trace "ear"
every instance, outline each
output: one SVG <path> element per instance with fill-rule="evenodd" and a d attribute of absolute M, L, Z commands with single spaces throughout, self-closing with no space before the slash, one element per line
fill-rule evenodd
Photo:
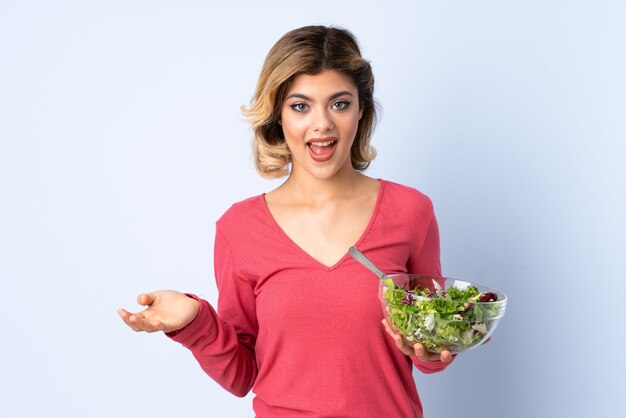
<path fill-rule="evenodd" d="M 363 113 L 363 109 L 364 111 L 363 107 L 361 107 L 359 113 L 359 118 L 357 119 L 361 120 Z"/>

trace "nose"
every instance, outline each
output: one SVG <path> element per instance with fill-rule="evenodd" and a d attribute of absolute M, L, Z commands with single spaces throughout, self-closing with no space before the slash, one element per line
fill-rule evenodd
<path fill-rule="evenodd" d="M 331 115 L 329 113 L 328 109 L 322 108 L 317 108 L 313 113 L 312 126 L 312 130 L 316 132 L 324 132 L 333 129 L 334 126 Z"/>

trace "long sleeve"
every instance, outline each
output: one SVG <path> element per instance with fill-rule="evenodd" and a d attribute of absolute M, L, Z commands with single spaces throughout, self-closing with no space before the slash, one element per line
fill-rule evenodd
<path fill-rule="evenodd" d="M 423 274 L 435 276 L 441 276 L 440 249 L 440 245 L 438 225 L 433 210 L 431 220 L 423 242 L 418 247 L 409 260 L 408 271 L 419 274 Z M 450 363 L 444 363 L 440 361 L 430 362 L 423 362 L 415 357 L 411 357 L 413 363 L 417 369 L 426 374 L 436 373 L 444 370 Z"/>
<path fill-rule="evenodd" d="M 219 292 L 217 313 L 208 302 L 191 295 L 201 302 L 199 313 L 192 323 L 178 333 L 169 336 L 174 340 L 188 348 L 197 360 L 204 371 L 219 384 L 234 395 L 242 397 L 250 391 L 257 375 L 257 367 L 254 350 L 258 328 L 255 309 L 254 285 L 239 276 L 228 242 L 218 228 L 215 241 L 215 255 L 214 259 L 216 280 Z"/>
<path fill-rule="evenodd" d="M 423 418 L 422 408 L 413 376 L 415 367 L 425 373 L 440 371 L 447 365 L 437 362 L 422 363 L 403 354 L 380 325 L 383 314 L 378 296 L 379 284 L 366 269 L 347 255 L 330 268 L 321 264 L 292 242 L 273 218 L 262 194 L 234 204 L 218 221 L 215 243 L 215 274 L 219 295 L 216 311 L 204 300 L 195 321 L 171 337 L 189 348 L 207 374 L 232 393 L 241 396 L 254 389 L 253 409 L 258 418 L 308 416 L 407 417 Z M 414 189 L 382 180 L 377 202 L 369 224 L 357 243 L 384 271 L 440 274 L 438 233 L 430 199 Z M 367 344 L 354 343 L 365 339 Z"/>

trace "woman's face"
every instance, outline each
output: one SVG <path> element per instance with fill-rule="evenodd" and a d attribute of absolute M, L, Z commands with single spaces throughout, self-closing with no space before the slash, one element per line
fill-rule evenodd
<path fill-rule="evenodd" d="M 301 74 L 294 79 L 285 95 L 281 111 L 281 122 L 287 145 L 290 150 L 292 159 L 292 175 L 301 175 L 305 173 L 320 179 L 329 179 L 342 170 L 352 170 L 350 152 L 362 113 L 359 102 L 357 88 L 350 78 L 334 70 L 327 70 L 315 75 Z"/>

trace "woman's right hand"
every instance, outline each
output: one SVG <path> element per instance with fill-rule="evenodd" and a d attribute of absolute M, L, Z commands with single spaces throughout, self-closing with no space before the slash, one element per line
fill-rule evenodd
<path fill-rule="evenodd" d="M 195 319 L 199 310 L 200 305 L 198 301 L 180 292 L 168 290 L 163 290 L 146 294 L 142 294 L 137 297 L 137 302 L 147 308 L 140 312 L 134 313 L 129 312 L 122 308 L 118 309 L 117 313 L 129 327 L 138 332 L 142 331 L 151 332 L 162 331 L 168 333 L 176 331 L 183 328 Z"/>

